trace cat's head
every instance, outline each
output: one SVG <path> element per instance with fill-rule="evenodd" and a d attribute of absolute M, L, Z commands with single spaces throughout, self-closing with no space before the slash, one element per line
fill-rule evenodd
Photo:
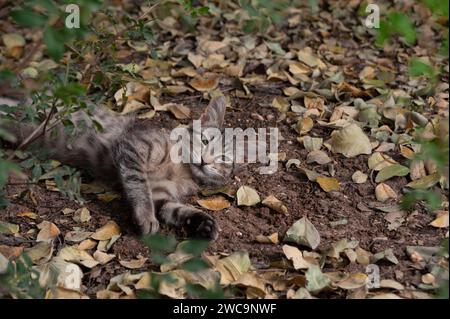
<path fill-rule="evenodd" d="M 192 160 L 189 165 L 193 176 L 198 183 L 206 185 L 220 185 L 225 183 L 227 177 L 231 175 L 234 167 L 231 150 L 232 144 L 226 142 L 223 132 L 223 127 L 226 108 L 226 101 L 224 96 L 220 96 L 212 99 L 198 120 L 194 122 L 190 129 L 193 137 L 191 141 Z"/>

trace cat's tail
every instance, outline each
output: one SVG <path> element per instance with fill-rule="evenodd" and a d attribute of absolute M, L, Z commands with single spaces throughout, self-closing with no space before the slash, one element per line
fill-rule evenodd
<path fill-rule="evenodd" d="M 0 97 L 0 140 L 5 139 L 10 143 L 19 145 L 23 142 L 35 131 L 38 126 L 37 124 L 27 123 L 22 123 L 18 121 L 11 119 L 11 115 L 13 117 L 19 116 L 22 110 L 19 106 L 21 103 L 21 101 L 7 97 Z"/>

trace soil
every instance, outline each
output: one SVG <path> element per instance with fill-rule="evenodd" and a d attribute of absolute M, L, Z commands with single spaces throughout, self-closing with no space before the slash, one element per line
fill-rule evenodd
<path fill-rule="evenodd" d="M 407 245 L 437 246 L 447 230 L 435 228 L 429 225 L 434 217 L 419 204 L 410 212 L 403 225 L 392 231 L 388 230 L 385 214 L 372 208 L 375 202 L 374 185 L 370 180 L 363 184 L 352 183 L 351 176 L 357 169 L 370 174 L 367 164 L 368 156 L 363 155 L 348 159 L 338 154 L 329 154 L 333 161 L 335 176 L 341 183 L 341 191 L 326 193 L 316 184 L 310 181 L 293 169 L 286 170 L 285 162 L 280 162 L 277 171 L 271 175 L 262 175 L 258 173 L 259 164 L 247 164 L 227 184 L 235 190 L 242 185 L 249 185 L 257 190 L 262 199 L 269 195 L 274 195 L 288 207 L 288 215 L 277 213 L 261 205 L 250 207 L 239 207 L 234 203 L 230 208 L 217 212 L 210 212 L 216 219 L 220 228 L 219 238 L 210 244 L 207 252 L 211 254 L 229 254 L 238 250 L 247 250 L 255 267 L 266 268 L 273 262 L 281 260 L 281 244 L 262 244 L 255 241 L 257 235 L 268 235 L 278 231 L 280 240 L 293 223 L 304 216 L 308 217 L 320 233 L 321 239 L 320 250 L 341 239 L 358 240 L 360 247 L 373 253 L 392 248 L 399 262 L 396 266 L 390 263 L 379 263 L 381 279 L 396 279 L 407 287 L 420 282 L 421 271 L 414 268 L 404 250 Z M 33 187 L 35 204 L 30 198 L 20 199 L 14 197 L 26 188 L 13 176 L 5 191 L 12 204 L 0 214 L 2 220 L 21 225 L 21 234 L 25 234 L 43 220 L 53 221 L 61 231 L 58 245 L 64 244 L 64 234 L 80 225 L 61 213 L 62 208 L 80 208 L 78 204 L 64 198 L 61 194 L 47 190 L 42 182 Z M 250 100 L 232 98 L 232 107 L 226 115 L 226 127 L 278 127 L 283 138 L 279 146 L 279 152 L 286 152 L 286 160 L 294 158 L 305 161 L 307 151 L 300 146 L 297 140 L 298 135 L 290 126 L 290 117 L 282 119 L 277 111 L 267 106 L 275 96 L 257 94 Z M 88 202 L 85 206 L 90 210 L 92 219 L 84 228 L 92 232 L 112 219 L 118 223 L 123 235 L 113 246 L 112 251 L 118 258 L 127 260 L 149 254 L 148 248 L 140 242 L 130 214 L 130 208 L 124 200 L 115 200 L 109 203 L 100 202 L 94 195 L 85 195 Z M 90 296 L 95 296 L 95 292 L 105 288 L 111 277 L 126 271 L 116 259 L 104 266 L 97 267 L 84 277 L 84 283 Z M 156 125 L 171 128 L 180 123 L 168 114 L 159 111 L 152 120 Z M 191 97 L 183 102 L 192 109 L 194 118 L 200 114 L 207 102 Z M 326 265 L 325 271 L 365 271 L 358 264 Z M 386 181 L 399 195 L 408 180 L 404 177 L 396 177 Z M 31 246 L 35 235 L 25 235 L 25 239 L 10 239 L 9 245 Z M 317 127 L 309 135 L 327 138 L 330 129 Z M 32 222 L 29 218 L 16 217 L 17 212 L 32 211 L 40 216 Z M 157 267 L 149 262 L 135 272 Z M 328 171 L 326 167 L 307 165 L 320 172 Z M 185 200 L 195 206 L 199 195 Z M 162 226 L 162 233 L 174 233 L 173 229 Z M 333 226 L 333 222 L 345 220 L 347 225 Z M 260 114 L 266 120 L 260 121 L 253 114 Z M 177 236 L 182 240 L 183 234 L 178 232 Z M 172 100 L 166 96 L 167 103 Z"/>

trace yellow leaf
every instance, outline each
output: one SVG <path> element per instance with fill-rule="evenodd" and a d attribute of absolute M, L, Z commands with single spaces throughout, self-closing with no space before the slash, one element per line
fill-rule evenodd
<path fill-rule="evenodd" d="M 444 211 L 440 211 L 439 213 L 438 211 L 438 216 L 435 220 L 430 223 L 431 226 L 438 228 L 445 228 L 449 227 L 449 213 Z"/>
<path fill-rule="evenodd" d="M 209 210 L 215 211 L 219 211 L 230 207 L 230 202 L 229 202 L 222 196 L 216 196 L 211 198 L 205 199 L 197 200 L 197 202 L 200 206 Z"/>
<path fill-rule="evenodd" d="M 335 178 L 333 178 L 320 176 L 316 178 L 316 181 L 322 189 L 326 192 L 334 191 L 338 191 L 340 189 L 340 185 L 338 180 Z"/>
<path fill-rule="evenodd" d="M 26 217 L 32 219 L 37 219 L 39 216 L 35 213 L 27 211 L 23 212 L 21 212 L 17 213 L 16 217 Z"/>

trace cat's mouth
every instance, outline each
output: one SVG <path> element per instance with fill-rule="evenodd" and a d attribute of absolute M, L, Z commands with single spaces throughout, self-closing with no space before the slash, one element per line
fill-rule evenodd
<path fill-rule="evenodd" d="M 226 182 L 226 177 L 217 170 L 214 166 L 209 164 L 205 165 L 204 164 L 200 165 L 191 164 L 190 166 L 192 174 L 197 183 L 204 185 L 215 186 L 224 185 Z"/>

